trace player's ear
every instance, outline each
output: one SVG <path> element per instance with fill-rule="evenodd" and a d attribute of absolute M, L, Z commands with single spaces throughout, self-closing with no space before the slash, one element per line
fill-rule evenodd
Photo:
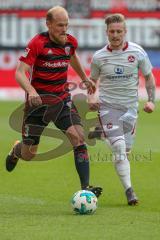
<path fill-rule="evenodd" d="M 46 20 L 46 25 L 48 28 L 48 20 Z"/>
<path fill-rule="evenodd" d="M 51 24 L 51 22 L 47 20 L 46 21 L 46 25 L 48 29 L 49 29 L 49 28 Z"/>

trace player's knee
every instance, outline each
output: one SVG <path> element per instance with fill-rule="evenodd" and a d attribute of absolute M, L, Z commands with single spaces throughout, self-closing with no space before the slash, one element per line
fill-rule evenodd
<path fill-rule="evenodd" d="M 83 144 L 84 142 L 84 136 L 78 133 L 74 134 L 72 134 L 70 135 L 71 139 L 71 143 L 72 142 L 74 146 Z"/>
<path fill-rule="evenodd" d="M 78 141 L 81 143 L 83 143 L 85 138 L 84 139 L 84 135 L 83 132 L 78 132 Z"/>
<path fill-rule="evenodd" d="M 84 143 L 84 136 L 83 131 L 79 131 L 78 129 L 69 129 L 66 134 L 67 134 L 67 135 L 70 140 L 70 141 L 74 147 L 75 146 L 80 145 Z"/>
<path fill-rule="evenodd" d="M 126 146 L 125 141 L 123 137 L 121 138 L 122 137 L 118 137 L 114 140 L 116 141 L 112 141 L 111 147 L 112 149 L 113 155 L 113 159 L 116 163 L 117 162 L 121 161 L 126 160 Z"/>

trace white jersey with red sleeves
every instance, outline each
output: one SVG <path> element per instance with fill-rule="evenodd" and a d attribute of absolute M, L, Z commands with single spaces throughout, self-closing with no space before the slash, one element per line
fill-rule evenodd
<path fill-rule="evenodd" d="M 92 60 L 91 67 L 91 78 L 95 80 L 100 79 L 99 90 L 99 98 L 101 103 L 118 104 L 127 107 L 133 107 L 138 105 L 138 98 L 139 68 L 144 76 L 149 74 L 152 70 L 152 66 L 146 52 L 138 45 L 134 43 L 130 42 L 126 42 L 124 48 L 120 50 L 113 50 L 106 46 L 95 53 Z"/>

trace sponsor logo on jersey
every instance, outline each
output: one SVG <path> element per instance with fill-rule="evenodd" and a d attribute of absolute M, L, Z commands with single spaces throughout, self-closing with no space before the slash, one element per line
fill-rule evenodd
<path fill-rule="evenodd" d="M 106 74 L 106 78 L 111 80 L 124 79 L 128 79 L 134 76 L 132 75 L 134 74 L 123 75 L 119 75 L 121 74 L 113 76 L 107 75 Z"/>
<path fill-rule="evenodd" d="M 129 55 L 131 56 L 128 56 L 128 62 L 134 62 L 135 61 L 135 57 L 133 55 Z"/>
<path fill-rule="evenodd" d="M 117 74 L 123 74 L 124 72 L 124 68 L 121 66 L 117 66 L 114 68 L 114 72 Z"/>
<path fill-rule="evenodd" d="M 27 57 L 28 53 L 29 55 L 30 50 L 31 49 L 27 48 L 24 50 L 23 57 Z"/>
<path fill-rule="evenodd" d="M 65 47 L 65 52 L 67 56 L 70 54 L 70 47 L 68 46 L 69 47 Z"/>
<path fill-rule="evenodd" d="M 64 62 L 57 62 L 53 63 L 47 62 L 44 63 L 43 66 L 53 68 L 63 67 L 67 67 L 68 65 L 68 63 L 63 61 Z"/>

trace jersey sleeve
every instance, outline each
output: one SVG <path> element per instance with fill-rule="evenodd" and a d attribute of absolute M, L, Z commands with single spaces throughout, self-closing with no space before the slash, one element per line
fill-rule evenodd
<path fill-rule="evenodd" d="M 40 41 L 39 41 L 37 36 L 33 38 L 28 44 L 24 51 L 23 55 L 20 56 L 19 60 L 31 66 L 34 65 L 35 62 L 40 51 Z"/>
<path fill-rule="evenodd" d="M 71 55 L 74 55 L 76 50 L 78 47 L 78 42 L 76 38 L 71 35 L 68 34 L 68 38 L 73 47 L 72 47 L 71 51 Z"/>
<path fill-rule="evenodd" d="M 99 63 L 96 57 L 97 56 L 93 56 L 91 63 L 91 69 L 90 78 L 96 81 L 99 79 L 100 74 L 100 70 Z"/>
<path fill-rule="evenodd" d="M 139 68 L 142 72 L 144 76 L 145 76 L 151 73 L 152 69 L 152 65 L 146 52 L 143 50 L 144 51 L 140 54 L 139 67 Z"/>

